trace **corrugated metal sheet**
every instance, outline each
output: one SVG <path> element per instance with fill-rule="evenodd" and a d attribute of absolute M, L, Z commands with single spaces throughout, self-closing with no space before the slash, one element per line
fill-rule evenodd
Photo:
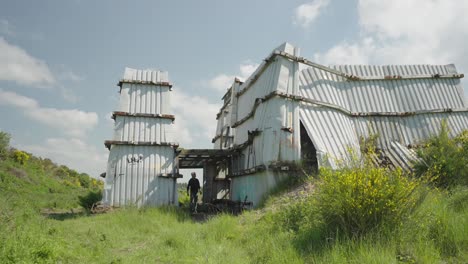
<path fill-rule="evenodd" d="M 115 121 L 115 125 L 114 140 L 122 141 L 145 142 L 165 143 L 174 142 L 173 133 L 173 124 L 172 120 L 163 118 L 138 117 L 126 116 L 116 116 Z"/>
<path fill-rule="evenodd" d="M 241 166 L 235 169 L 240 170 L 252 169 L 258 166 L 266 166 L 273 161 L 291 161 L 298 160 L 300 153 L 299 139 L 298 135 L 299 127 L 299 102 L 291 100 L 286 101 L 280 98 L 272 98 L 260 102 L 258 98 L 263 98 L 274 91 L 279 91 L 294 94 L 298 94 L 298 63 L 282 58 L 278 58 L 269 62 L 264 62 L 244 84 L 233 83 L 230 111 L 232 116 L 222 120 L 218 120 L 218 134 L 229 126 L 234 137 L 234 146 L 245 145 L 238 156 Z M 235 200 L 244 200 L 245 196 L 257 206 L 264 194 L 287 174 L 268 172 L 259 172 L 249 175 L 233 178 L 231 184 L 231 197 Z M 277 49 L 297 54 L 297 50 L 289 44 L 284 44 Z M 257 136 L 248 136 L 253 131 L 259 131 Z M 244 119 L 245 121 L 235 126 L 233 125 Z M 245 118 L 252 114 L 251 118 Z M 216 143 L 214 147 L 220 147 Z"/>
<path fill-rule="evenodd" d="M 173 173 L 174 159 L 174 148 L 166 146 L 149 147 L 147 146 L 117 146 L 113 145 L 111 149 L 109 157 L 106 179 L 106 198 L 108 203 L 114 206 L 131 205 L 153 205 L 176 204 L 177 200 L 176 183 L 176 179 L 161 177 Z"/>
<path fill-rule="evenodd" d="M 297 160 L 300 152 L 299 143 L 299 138 L 296 133 L 291 133 L 281 128 L 289 128 L 293 131 L 299 131 L 299 124 L 298 119 L 299 111 L 298 102 L 290 100 L 286 101 L 279 98 L 272 98 L 263 102 L 259 103 L 255 109 L 253 117 L 247 120 L 243 123 L 235 127 L 235 133 L 234 144 L 239 145 L 245 143 L 248 139 L 248 135 L 249 131 L 259 130 L 260 134 L 253 139 L 253 144 L 248 148 L 243 150 L 245 160 L 244 164 L 250 166 L 243 169 L 248 169 L 252 166 L 261 165 L 266 165 L 272 161 L 281 160 L 286 161 Z M 236 106 L 232 108 L 238 111 L 234 114 L 237 118 L 230 121 L 234 124 L 249 115 L 257 101 L 257 98 L 262 98 L 274 91 L 280 91 L 295 94 L 297 93 L 297 73 L 298 64 L 283 58 L 278 58 L 266 65 L 261 65 L 252 75 L 253 77 L 240 86 Z M 284 44 L 277 49 L 297 53 L 298 51 L 289 44 Z M 250 80 L 255 77 L 255 81 Z"/>
<path fill-rule="evenodd" d="M 405 146 L 416 144 L 439 132 L 441 121 L 446 118 L 453 136 L 468 128 L 468 113 L 459 78 L 438 78 L 383 80 L 349 81 L 340 76 L 312 67 L 301 71 L 300 78 L 300 92 L 303 97 L 334 105 L 353 113 L 358 113 L 362 115 L 358 117 L 340 113 L 331 107 L 313 105 L 305 103 L 301 104 L 301 120 L 305 125 L 309 135 L 317 149 L 332 157 L 330 165 L 336 167 L 332 160 L 347 158 L 347 147 L 359 151 L 359 137 L 367 138 L 372 134 L 379 135 L 376 145 L 402 166 L 409 167 L 410 151 Z M 384 76 L 396 75 L 403 76 L 456 74 L 455 66 L 451 65 L 440 66 L 422 65 L 382 66 L 346 66 L 331 66 L 342 73 L 365 77 Z M 431 110 L 443 110 L 445 109 L 459 109 L 459 112 L 430 113 Z M 370 113 L 395 113 L 395 116 L 366 116 Z M 404 115 L 403 113 L 424 111 L 429 113 Z M 398 149 L 395 144 L 400 144 Z"/>
<path fill-rule="evenodd" d="M 349 159 L 349 153 L 355 153 L 358 157 L 360 156 L 359 135 L 356 133 L 354 124 L 350 118 L 341 112 L 334 109 L 319 107 L 308 104 L 301 104 L 300 111 L 300 119 L 317 151 L 317 159 L 319 163 L 319 166 L 330 166 L 333 168 L 337 168 L 337 161 L 344 161 Z"/>
<path fill-rule="evenodd" d="M 122 85 L 120 97 L 119 111 L 131 113 L 156 114 L 170 114 L 170 87 L 158 85 L 144 84 L 123 83 Z"/>
<path fill-rule="evenodd" d="M 169 72 L 156 70 L 151 69 L 143 70 L 134 69 L 126 67 L 124 71 L 123 81 L 124 80 L 130 81 L 149 82 L 155 82 L 153 83 L 162 82 L 169 82 L 168 73 Z"/>
<path fill-rule="evenodd" d="M 423 110 L 442 109 L 450 108 L 454 109 L 466 107 L 463 96 L 463 90 L 458 79 L 421 79 L 366 81 L 347 81 L 343 78 L 316 68 L 308 68 L 300 73 L 300 86 L 301 94 L 305 97 L 340 106 L 353 112 L 407 112 Z M 367 77 L 383 75 L 397 75 L 440 74 L 455 73 L 453 65 L 441 66 L 419 65 L 393 66 L 351 66 L 336 66 L 332 67 L 345 73 Z"/>
<path fill-rule="evenodd" d="M 173 177 L 176 170 L 174 166 L 175 152 L 173 146 L 145 146 L 149 144 L 165 144 L 174 142 L 172 126 L 174 117 L 169 115 L 170 103 L 170 85 L 168 81 L 167 72 L 162 72 L 150 70 L 138 70 L 126 68 L 123 79 L 119 84 L 121 85 L 119 111 L 114 113 L 115 118 L 114 141 L 109 143 L 111 145 L 106 176 L 104 196 L 104 202 L 112 206 L 135 205 L 152 205 L 177 204 L 176 178 Z"/>
<path fill-rule="evenodd" d="M 253 202 L 253 206 L 257 207 L 266 194 L 279 183 L 284 180 L 289 176 L 283 173 L 278 173 L 270 171 L 263 171 L 255 174 L 232 178 L 231 181 L 231 199 L 235 201 L 243 201 L 246 199 Z"/>

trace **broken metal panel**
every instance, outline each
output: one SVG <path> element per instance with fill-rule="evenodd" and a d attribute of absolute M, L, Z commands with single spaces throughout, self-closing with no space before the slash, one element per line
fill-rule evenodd
<path fill-rule="evenodd" d="M 317 159 L 319 167 L 322 166 L 331 166 L 333 169 L 338 167 L 338 161 L 349 161 L 350 157 L 350 153 L 354 153 L 358 157 L 360 157 L 360 153 L 359 138 L 354 129 L 354 125 L 350 117 L 336 110 L 318 107 L 308 104 L 301 104 L 300 113 L 300 119 L 306 130 L 308 135 L 315 147 L 317 152 Z"/>
<path fill-rule="evenodd" d="M 400 167 L 406 170 L 411 170 L 412 166 L 413 165 L 415 161 L 419 160 L 415 151 L 397 142 L 392 142 L 389 144 L 389 148 L 382 151 L 385 157 L 387 157 L 395 167 Z"/>
<path fill-rule="evenodd" d="M 446 120 L 450 132 L 450 136 L 453 137 L 468 128 L 468 112 L 455 112 L 453 113 L 437 113 L 418 115 L 406 117 L 363 117 L 355 118 L 354 121 L 358 135 L 365 138 L 370 136 L 370 134 L 378 134 L 377 147 L 384 149 L 388 149 L 391 142 L 399 142 L 405 146 L 412 145 L 417 145 L 428 138 L 437 135 L 440 131 L 441 124 L 442 120 Z"/>

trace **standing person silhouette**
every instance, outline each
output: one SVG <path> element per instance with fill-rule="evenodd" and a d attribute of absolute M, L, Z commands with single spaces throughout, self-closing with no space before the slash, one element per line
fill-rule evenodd
<path fill-rule="evenodd" d="M 196 177 L 196 173 L 194 172 L 191 173 L 192 178 L 189 181 L 187 187 L 187 194 L 189 194 L 189 189 L 190 191 L 190 209 L 191 211 L 196 213 L 196 210 L 198 198 L 198 192 L 200 189 L 200 183 L 198 179 Z"/>

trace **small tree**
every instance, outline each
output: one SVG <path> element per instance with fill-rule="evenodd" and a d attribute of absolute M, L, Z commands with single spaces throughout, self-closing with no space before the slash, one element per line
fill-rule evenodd
<path fill-rule="evenodd" d="M 1 131 L 0 132 L 0 158 L 2 158 L 6 156 L 8 152 L 9 148 L 10 138 L 11 138 L 9 134 L 5 132 Z"/>

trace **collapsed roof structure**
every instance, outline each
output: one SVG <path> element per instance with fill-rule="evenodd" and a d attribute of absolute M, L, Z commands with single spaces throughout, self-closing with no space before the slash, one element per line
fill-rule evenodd
<path fill-rule="evenodd" d="M 460 82 L 464 75 L 457 73 L 454 65 L 392 65 L 388 66 L 348 65 L 328 67 L 314 63 L 299 56 L 298 48 L 286 43 L 273 51 L 244 83 L 236 79 L 223 98 L 224 103 L 217 116 L 218 123 L 216 134 L 213 140 L 214 148 L 233 151 L 231 161 L 220 175 L 230 179 L 230 195 L 233 200 L 250 200 L 257 206 L 263 195 L 281 180 L 291 174 L 291 169 L 299 164 L 308 171 L 324 166 L 335 168 L 350 161 L 352 155 L 360 155 L 360 140 L 377 135 L 376 146 L 381 154 L 380 160 L 391 166 L 409 168 L 415 156 L 412 148 L 440 130 L 442 120 L 446 120 L 452 136 L 468 128 L 468 109 Z"/>

